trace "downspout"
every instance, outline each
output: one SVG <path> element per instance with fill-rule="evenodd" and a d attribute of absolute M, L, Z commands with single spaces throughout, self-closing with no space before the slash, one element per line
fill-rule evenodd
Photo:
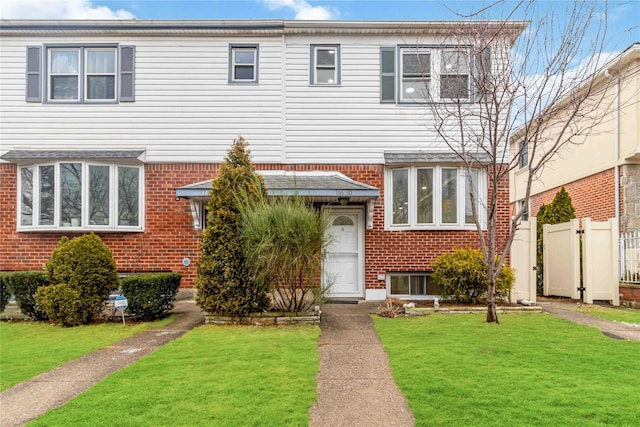
<path fill-rule="evenodd" d="M 614 174 L 615 214 L 616 220 L 620 227 L 620 180 L 619 176 L 620 136 L 620 78 L 612 75 L 608 69 L 605 72 L 605 76 L 612 80 L 615 79 L 616 90 L 615 93 L 615 127 L 614 134 L 615 132 L 614 143 Z"/>

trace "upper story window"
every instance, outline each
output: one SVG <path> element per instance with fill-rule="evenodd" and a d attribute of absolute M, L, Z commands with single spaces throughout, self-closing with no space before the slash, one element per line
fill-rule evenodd
<path fill-rule="evenodd" d="M 139 231 L 143 228 L 143 168 L 139 166 L 108 163 L 93 163 L 77 161 L 59 162 L 19 167 L 18 204 L 18 229 L 22 231 L 35 230 L 106 230 Z"/>
<path fill-rule="evenodd" d="M 434 102 L 472 101 L 471 60 L 470 48 L 463 47 L 417 46 L 402 46 L 398 47 L 382 47 L 380 59 L 381 75 L 381 102 L 399 103 Z"/>
<path fill-rule="evenodd" d="M 27 67 L 26 102 L 42 102 L 44 92 L 44 101 L 53 103 L 112 102 L 130 102 L 134 100 L 134 56 L 135 50 L 133 46 L 102 45 L 45 45 L 45 46 L 27 46 Z"/>
<path fill-rule="evenodd" d="M 340 45 L 311 45 L 311 67 L 310 76 L 312 85 L 340 85 Z"/>
<path fill-rule="evenodd" d="M 471 170 L 471 181 L 467 169 L 451 166 L 433 165 L 435 166 L 408 166 L 387 169 L 385 189 L 386 223 L 390 229 L 435 229 L 439 228 L 460 229 L 475 229 L 471 192 L 473 192 L 476 211 L 482 226 L 485 227 L 486 215 L 482 208 L 486 204 L 487 194 L 485 173 L 478 169 Z"/>
<path fill-rule="evenodd" d="M 258 45 L 230 45 L 229 82 L 234 83 L 240 83 L 244 82 L 251 83 L 258 83 Z"/>
<path fill-rule="evenodd" d="M 521 140 L 518 144 L 518 167 L 521 168 L 527 167 L 529 163 L 529 158 L 528 160 L 529 154 L 528 141 L 526 140 Z"/>

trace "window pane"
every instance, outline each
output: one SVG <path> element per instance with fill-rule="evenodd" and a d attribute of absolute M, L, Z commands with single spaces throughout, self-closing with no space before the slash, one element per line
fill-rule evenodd
<path fill-rule="evenodd" d="M 429 295 L 441 295 L 442 291 L 440 285 L 436 284 L 433 279 L 431 275 L 427 275 L 425 276 L 426 284 L 426 294 Z"/>
<path fill-rule="evenodd" d="M 424 53 L 403 53 L 402 57 L 403 69 L 403 76 L 426 76 L 430 74 L 430 54 Z"/>
<path fill-rule="evenodd" d="M 335 83 L 335 69 L 317 69 L 316 78 L 316 83 L 326 83 L 331 84 Z"/>
<path fill-rule="evenodd" d="M 87 76 L 87 99 L 108 99 L 110 100 L 115 99 L 115 76 Z"/>
<path fill-rule="evenodd" d="M 433 223 L 433 169 L 417 169 L 417 223 Z"/>
<path fill-rule="evenodd" d="M 236 65 L 235 67 L 234 74 L 234 80 L 254 80 L 254 67 L 252 66 L 240 66 Z"/>
<path fill-rule="evenodd" d="M 40 210 L 39 225 L 54 225 L 54 213 L 55 205 L 54 201 L 55 189 L 55 169 L 53 165 L 39 166 L 40 180 L 39 184 L 40 194 Z"/>
<path fill-rule="evenodd" d="M 427 89 L 430 82 L 428 79 L 419 79 L 417 80 L 414 79 L 410 80 L 403 80 L 402 85 L 402 98 L 406 100 L 424 100 L 429 99 Z"/>
<path fill-rule="evenodd" d="M 411 276 L 410 279 L 411 292 L 409 293 L 412 295 L 426 295 L 425 290 L 425 286 L 424 276 Z"/>
<path fill-rule="evenodd" d="M 392 170 L 392 183 L 393 205 L 392 207 L 393 211 L 392 215 L 393 219 L 393 224 L 408 224 L 408 170 L 405 169 Z"/>
<path fill-rule="evenodd" d="M 336 49 L 316 49 L 316 66 L 335 66 L 336 62 Z"/>
<path fill-rule="evenodd" d="M 402 294 L 406 295 L 409 294 L 409 276 L 391 276 L 390 280 L 391 294 Z"/>
<path fill-rule="evenodd" d="M 442 223 L 457 223 L 457 169 L 442 169 Z"/>
<path fill-rule="evenodd" d="M 469 67 L 468 62 L 469 61 L 468 56 L 466 52 L 456 51 L 446 51 L 442 53 L 442 65 L 441 74 L 468 74 Z"/>
<path fill-rule="evenodd" d="M 459 99 L 463 99 L 468 98 L 469 91 L 468 86 L 468 75 L 462 75 L 444 76 L 444 75 L 440 77 L 440 89 L 442 98 Z"/>
<path fill-rule="evenodd" d="M 20 225 L 25 226 L 33 225 L 33 168 L 21 168 L 21 206 L 20 213 L 21 211 Z"/>
<path fill-rule="evenodd" d="M 109 166 L 89 166 L 89 225 L 109 225 Z"/>
<path fill-rule="evenodd" d="M 79 50 L 69 51 L 60 51 L 52 50 L 50 58 L 51 62 L 51 72 L 59 74 L 77 74 L 79 71 Z"/>
<path fill-rule="evenodd" d="M 51 76 L 51 99 L 78 99 L 78 76 Z"/>
<path fill-rule="evenodd" d="M 82 177 L 81 175 L 82 169 L 82 164 L 78 163 L 61 163 L 60 168 L 61 196 L 60 213 L 60 221 L 62 226 L 81 226 Z"/>
<path fill-rule="evenodd" d="M 115 74 L 115 51 L 88 50 L 87 55 L 87 73 L 92 73 Z"/>
<path fill-rule="evenodd" d="M 238 49 L 234 50 L 234 58 L 235 64 L 249 64 L 253 65 L 254 63 L 254 58 L 255 52 L 253 49 L 247 50 L 241 50 Z"/>
<path fill-rule="evenodd" d="M 465 223 L 470 224 L 475 224 L 472 209 L 470 190 L 468 180 L 468 176 L 465 179 L 465 184 L 467 187 L 465 193 Z M 478 201 L 478 182 L 479 170 L 472 170 L 471 173 L 472 182 L 472 186 L 474 197 L 476 204 L 476 208 L 480 207 L 479 206 Z"/>
<path fill-rule="evenodd" d="M 131 226 L 139 226 L 139 169 L 128 167 L 118 167 L 118 210 L 119 214 L 118 221 L 118 225 Z"/>

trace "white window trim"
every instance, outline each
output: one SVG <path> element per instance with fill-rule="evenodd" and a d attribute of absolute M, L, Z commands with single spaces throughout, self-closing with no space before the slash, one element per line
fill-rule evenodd
<path fill-rule="evenodd" d="M 418 165 L 391 167 L 385 168 L 385 230 L 476 230 L 475 223 L 467 224 L 465 220 L 466 189 L 468 181 L 466 168 L 458 166 L 443 164 L 436 165 Z M 433 205 L 433 214 L 434 222 L 430 224 L 417 224 L 416 200 L 417 186 L 417 169 L 433 168 L 433 186 L 434 190 Z M 393 224 L 393 191 L 392 172 L 396 169 L 408 169 L 409 224 Z M 442 182 L 442 169 L 457 169 L 457 223 L 442 223 L 441 219 L 442 213 L 441 200 Z M 486 212 L 488 187 L 486 173 L 483 169 L 478 169 L 478 186 L 477 193 L 479 197 L 476 201 L 477 211 L 482 229 L 486 230 Z"/>
<path fill-rule="evenodd" d="M 87 48 L 83 48 L 84 54 L 83 62 L 84 86 L 84 102 L 91 103 L 96 103 L 113 102 L 117 99 L 119 87 L 118 76 L 119 63 L 118 62 L 118 50 L 114 47 L 89 47 Z M 89 76 L 114 76 L 114 98 L 97 98 L 91 99 L 88 97 L 89 83 L 88 84 Z M 113 51 L 114 55 L 114 69 L 113 73 L 89 73 L 88 68 L 88 56 L 90 51 Z"/>
<path fill-rule="evenodd" d="M 139 232 L 144 230 L 145 218 L 145 209 L 144 166 L 109 162 L 81 161 L 83 160 L 63 160 L 56 162 L 45 162 L 18 166 L 17 180 L 16 223 L 18 232 L 67 231 L 77 232 L 88 231 L 96 231 Z M 61 192 L 60 173 L 60 166 L 64 163 L 82 163 L 81 227 L 65 226 L 60 225 Z M 89 210 L 88 206 L 89 200 L 89 166 L 109 166 L 110 170 L 109 213 L 110 222 L 108 225 L 102 224 L 89 224 Z M 130 226 L 118 225 L 118 167 L 135 168 L 139 170 L 138 197 L 139 204 L 138 211 L 139 225 Z M 54 166 L 54 214 L 53 225 L 39 225 L 40 215 L 40 166 Z M 24 168 L 31 168 L 33 172 L 32 177 L 33 186 L 32 193 L 32 225 L 22 225 L 21 199 L 22 181 L 22 175 L 21 170 Z"/>
<path fill-rule="evenodd" d="M 396 80 L 397 96 L 397 103 L 402 104 L 448 103 L 460 102 L 469 103 L 473 102 L 471 87 L 473 66 L 472 62 L 471 49 L 469 46 L 446 46 L 400 45 L 397 52 L 397 63 L 396 67 L 398 71 Z M 468 58 L 469 69 L 467 75 L 468 77 L 467 82 L 469 97 L 465 98 L 442 98 L 440 92 L 440 75 L 455 75 L 445 73 L 441 71 L 442 63 L 442 53 L 447 51 L 465 51 Z M 429 82 L 426 87 L 429 97 L 424 99 L 412 99 L 404 98 L 403 87 L 403 54 L 406 52 L 419 53 L 429 53 L 431 62 L 430 65 Z"/>
<path fill-rule="evenodd" d="M 401 276 L 432 276 L 432 272 L 417 271 L 415 272 L 394 272 L 386 274 L 386 291 L 388 297 L 403 299 L 408 300 L 433 300 L 436 298 L 440 299 L 442 297 L 439 295 L 434 295 L 428 294 L 424 295 L 414 294 L 395 294 L 391 293 L 391 278 Z"/>
<path fill-rule="evenodd" d="M 339 86 L 341 83 L 341 72 L 340 68 L 341 60 L 341 52 L 340 45 L 329 44 L 325 45 L 312 45 L 312 55 L 311 84 L 315 86 Z M 335 50 L 334 62 L 333 67 L 323 66 L 318 66 L 317 53 L 322 50 Z M 318 69 L 333 69 L 334 73 L 333 82 L 318 82 L 318 78 L 317 75 Z"/>
<path fill-rule="evenodd" d="M 259 49 L 259 45 L 251 45 L 233 44 L 229 46 L 229 53 L 230 57 L 229 62 L 229 83 L 258 83 Z M 235 56 L 235 51 L 249 51 L 253 52 L 253 79 L 235 79 L 235 71 L 236 67 Z M 240 66 L 246 66 L 249 64 L 237 64 Z"/>
<path fill-rule="evenodd" d="M 47 62 L 44 75 L 45 89 L 44 98 L 46 103 L 117 103 L 119 90 L 119 50 L 117 45 L 45 45 Z M 89 99 L 87 95 L 87 90 L 88 86 L 87 81 L 88 77 L 87 66 L 87 52 L 91 50 L 114 51 L 115 70 L 114 77 L 114 98 L 98 99 Z M 51 53 L 54 51 L 70 51 L 77 52 L 78 56 L 78 71 L 77 75 L 78 81 L 78 90 L 76 99 L 54 99 L 51 92 L 52 88 L 51 77 L 58 75 L 72 75 L 63 73 L 52 73 L 52 66 Z M 98 75 L 109 75 L 107 74 L 95 74 Z"/>

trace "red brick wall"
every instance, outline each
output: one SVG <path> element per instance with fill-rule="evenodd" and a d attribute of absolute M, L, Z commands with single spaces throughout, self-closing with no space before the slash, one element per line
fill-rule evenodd
<path fill-rule="evenodd" d="M 615 217 L 615 193 L 614 188 L 615 184 L 614 180 L 615 176 L 614 169 L 610 169 L 563 185 L 571 198 L 575 210 L 576 218 L 590 218 L 595 221 L 604 221 Z M 550 204 L 558 191 L 560 191 L 561 187 L 557 187 L 539 194 L 532 196 L 530 202 L 530 209 L 532 216 L 536 216 L 539 209 L 542 204 Z"/>
<path fill-rule="evenodd" d="M 191 213 L 188 200 L 175 200 L 175 188 L 211 178 L 217 173 L 218 166 L 214 164 L 146 164 L 145 169 L 145 183 L 146 223 L 145 232 L 135 233 L 98 233 L 105 243 L 112 250 L 119 271 L 133 272 L 159 270 L 170 270 L 183 274 L 182 287 L 193 287 L 199 250 L 199 232 L 193 229 Z M 275 164 L 270 165 L 257 165 L 257 169 L 272 170 L 282 169 L 303 171 L 312 170 L 339 171 L 358 181 L 380 188 L 381 196 L 376 203 L 374 211 L 374 228 L 365 232 L 365 285 L 367 289 L 385 289 L 386 283 L 377 279 L 378 274 L 397 271 L 428 271 L 437 256 L 458 247 L 478 247 L 478 236 L 476 231 L 384 231 L 384 165 L 285 165 Z M 24 270 L 41 269 L 62 235 L 71 235 L 67 232 L 16 232 L 16 203 L 17 167 L 10 164 L 0 164 L 0 270 Z M 504 181 L 499 189 L 500 211 L 498 241 L 504 243 L 509 219 L 508 192 L 508 182 Z M 181 260 L 186 257 L 191 258 L 191 266 L 184 267 Z"/>
<path fill-rule="evenodd" d="M 624 284 L 620 284 L 620 292 L 622 295 L 620 299 L 627 301 L 632 301 L 640 303 L 640 286 L 636 285 Z"/>

